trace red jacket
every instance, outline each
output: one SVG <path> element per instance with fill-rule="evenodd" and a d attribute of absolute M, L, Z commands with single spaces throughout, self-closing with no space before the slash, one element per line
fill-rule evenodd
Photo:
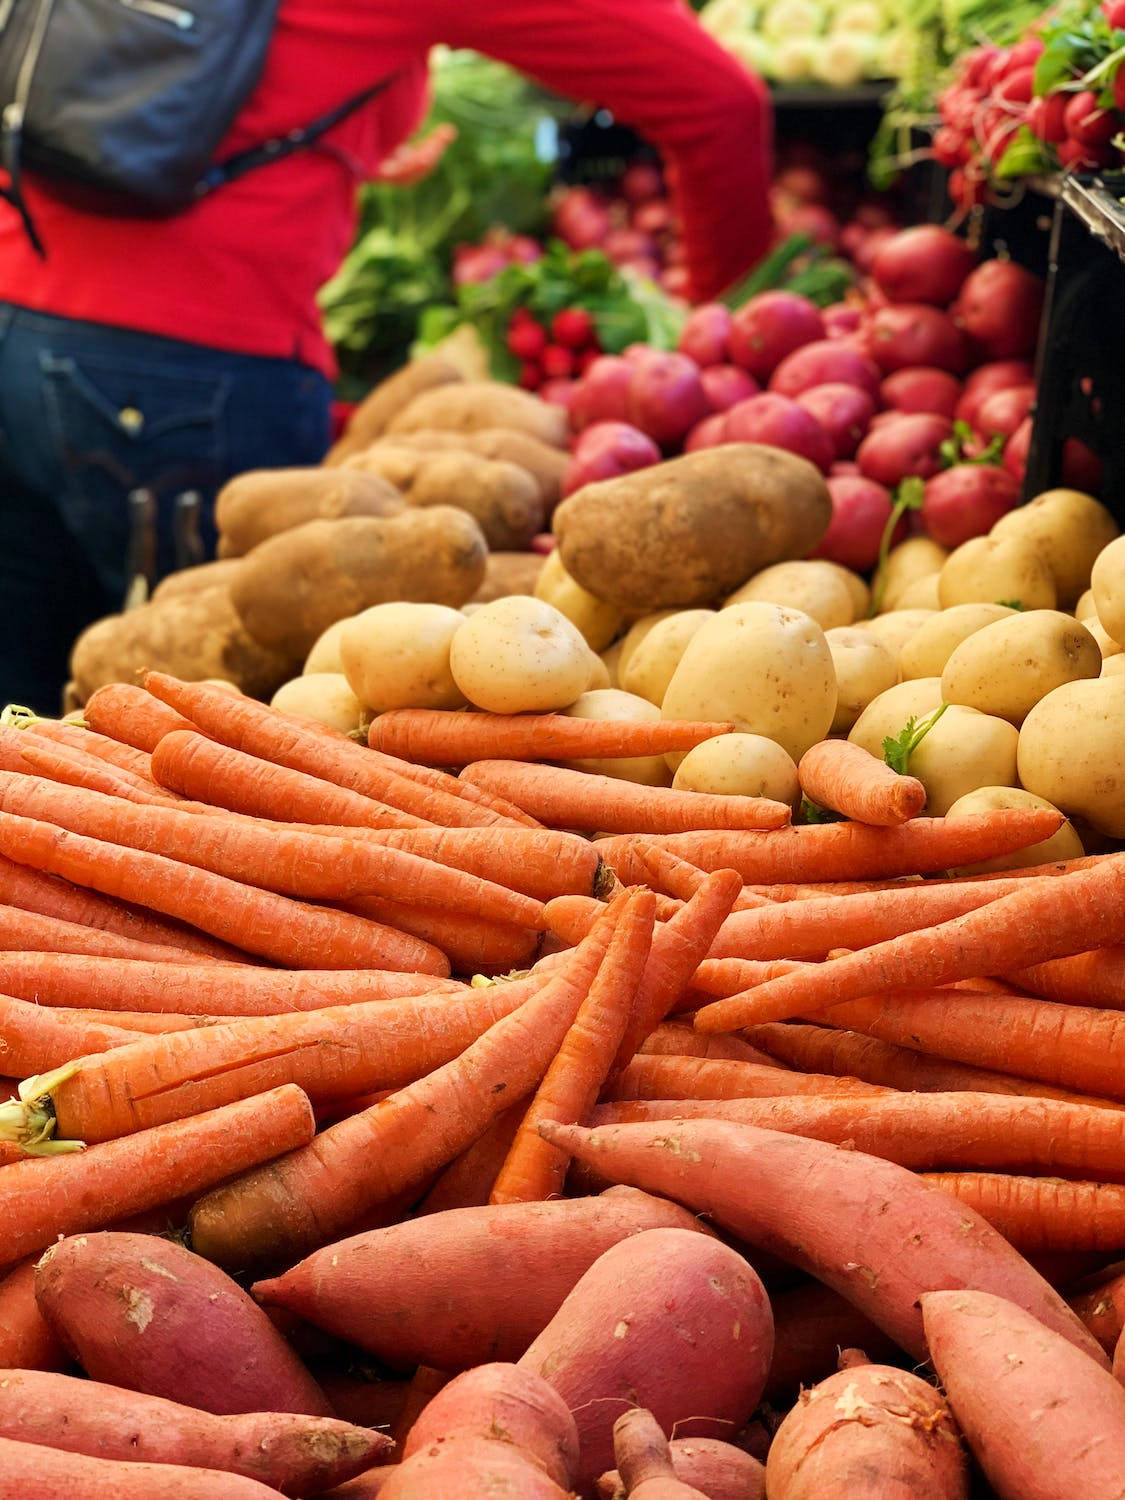
<path fill-rule="evenodd" d="M 319 148 L 255 171 L 171 220 L 134 220 L 88 214 L 65 205 L 29 180 L 26 195 L 50 253 L 44 264 L 29 247 L 15 212 L 0 202 L 0 299 L 44 312 L 139 330 L 238 352 L 294 358 L 331 374 L 333 358 L 321 332 L 314 294 L 338 267 L 354 238 L 356 183 L 416 127 L 425 106 L 427 51 L 438 42 L 478 50 L 512 65 L 566 96 L 601 103 L 660 147 L 676 178 L 690 271 L 699 295 L 715 294 L 763 252 L 768 234 L 769 107 L 762 86 L 703 32 L 680 0 L 284 0 L 263 77 L 221 148 L 224 155 L 309 122 L 376 80 L 398 73 L 394 87 L 333 131 Z"/>

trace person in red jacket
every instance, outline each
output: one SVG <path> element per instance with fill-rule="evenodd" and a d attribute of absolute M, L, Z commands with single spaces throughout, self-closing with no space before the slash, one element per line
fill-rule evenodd
<path fill-rule="evenodd" d="M 386 177 L 408 178 L 442 148 L 439 136 L 414 155 L 394 155 L 425 112 L 428 48 L 440 43 L 477 50 L 519 69 L 563 95 L 600 104 L 656 144 L 671 171 L 693 294 L 711 297 L 737 278 L 768 247 L 771 113 L 765 88 L 703 31 L 681 0 L 282 0 L 262 78 L 221 146 L 220 158 L 307 124 L 377 80 L 394 78 L 382 94 L 311 148 L 248 174 L 170 219 L 126 218 L 81 211 L 28 173 L 24 192 L 49 254 L 37 257 L 14 210 L 0 202 L 0 698 L 56 712 L 69 646 L 88 621 L 122 607 L 131 492 L 149 491 L 160 515 L 161 569 L 168 569 L 170 511 L 176 496 L 196 491 L 207 506 L 227 476 L 253 468 L 317 463 L 327 447 L 334 361 L 317 313 L 316 292 L 338 268 L 356 232 L 356 186 L 387 162 Z"/>

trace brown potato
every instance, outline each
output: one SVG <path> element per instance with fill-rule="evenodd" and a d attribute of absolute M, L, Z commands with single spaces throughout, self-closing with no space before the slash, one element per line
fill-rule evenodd
<path fill-rule="evenodd" d="M 416 398 L 389 423 L 387 431 L 396 434 L 434 428 L 465 432 L 501 427 L 523 431 L 556 448 L 566 447 L 568 425 L 565 412 L 560 407 L 551 405 L 529 393 L 499 382 L 487 381 L 465 381 L 425 392 Z"/>
<path fill-rule="evenodd" d="M 381 450 L 393 446 L 397 449 L 406 447 L 435 451 L 468 451 L 483 457 L 517 464 L 535 477 L 546 508 L 550 512 L 559 501 L 562 476 L 569 462 L 567 453 L 546 443 L 526 432 L 510 428 L 496 427 L 470 432 L 452 432 L 447 430 L 429 429 L 396 433 L 383 439 L 373 447 L 349 462 L 358 462 L 370 455 L 377 457 Z"/>
<path fill-rule="evenodd" d="M 324 630 L 335 621 L 385 601 L 438 602 L 457 608 L 473 595 L 485 577 L 487 545 L 477 522 L 465 512 L 447 505 L 405 510 L 399 515 L 312 521 L 274 537 L 254 550 L 231 591 L 235 606 L 247 630 L 259 643 L 301 662 Z"/>
<path fill-rule="evenodd" d="M 421 449 L 391 440 L 383 440 L 346 458 L 341 467 L 343 472 L 355 471 L 376 476 L 391 484 L 405 496 L 413 484 L 418 473 L 430 456 Z M 460 445 L 456 442 L 451 447 L 456 448 Z"/>
<path fill-rule="evenodd" d="M 759 570 L 778 561 L 806 555 L 822 536 L 831 515 L 831 500 L 823 478 L 811 463 L 786 452 L 754 444 L 732 444 L 700 451 L 636 473 L 583 487 L 563 501 L 555 513 L 554 528 L 565 568 L 588 592 L 625 609 L 657 610 L 710 604 L 737 588 Z"/>
<path fill-rule="evenodd" d="M 268 538 L 313 520 L 360 516 L 387 516 L 401 511 L 406 504 L 400 492 L 380 476 L 348 469 L 298 468 L 250 471 L 226 483 L 216 501 L 215 516 L 220 535 L 218 551 L 221 558 L 241 557 Z"/>
<path fill-rule="evenodd" d="M 477 604 L 490 602 L 494 599 L 511 595 L 533 595 L 536 583 L 545 561 L 542 555 L 534 552 L 501 551 L 489 553 L 484 580 L 469 602 Z"/>
<path fill-rule="evenodd" d="M 241 566 L 241 558 L 225 558 L 182 569 L 168 575 L 157 584 L 150 597 L 150 602 L 162 602 L 166 599 L 220 586 L 229 587 Z"/>
<path fill-rule="evenodd" d="M 325 458 L 325 465 L 336 466 L 350 455 L 367 447 L 383 434 L 394 417 L 424 391 L 461 381 L 463 377 L 455 364 L 438 354 L 432 354 L 414 360 L 375 387 L 354 411 L 344 433 Z"/>
<path fill-rule="evenodd" d="M 79 700 L 84 702 L 96 688 L 112 682 L 135 682 L 145 670 L 159 670 L 193 682 L 213 678 L 229 681 L 251 696 L 267 698 L 292 675 L 299 658 L 266 648 L 248 634 L 233 606 L 229 587 L 222 586 L 173 595 L 122 614 L 107 616 L 88 627 L 78 638 L 71 653 L 71 673 Z"/>
<path fill-rule="evenodd" d="M 477 520 L 491 549 L 516 552 L 525 547 L 546 523 L 544 507 L 535 478 L 525 470 L 511 463 L 486 459 L 475 454 L 451 452 L 428 457 L 416 473 L 408 497 L 412 507 L 451 505 L 466 511 Z"/>

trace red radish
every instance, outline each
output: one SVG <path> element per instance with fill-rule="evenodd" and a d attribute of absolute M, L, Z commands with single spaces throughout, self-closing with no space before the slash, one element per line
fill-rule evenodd
<path fill-rule="evenodd" d="M 684 452 L 688 453 L 721 445 L 728 440 L 725 433 L 726 412 L 719 412 L 704 419 L 693 427 L 684 442 Z"/>
<path fill-rule="evenodd" d="M 843 383 L 865 390 L 875 400 L 879 394 L 880 376 L 878 367 L 860 351 L 841 341 L 824 339 L 807 345 L 787 356 L 776 369 L 769 383 L 769 389 L 785 396 L 794 397 L 815 386 Z"/>
<path fill-rule="evenodd" d="M 732 364 L 715 364 L 702 369 L 700 378 L 709 403 L 714 413 L 720 413 L 758 393 L 759 387 L 752 377 L 740 367 Z"/>
<path fill-rule="evenodd" d="M 1029 104 L 1033 98 L 1034 68 L 1030 66 L 1021 66 L 1008 71 L 995 90 L 994 97 L 1010 104 Z"/>
<path fill-rule="evenodd" d="M 551 379 L 561 379 L 570 378 L 575 373 L 575 359 L 572 351 L 557 344 L 549 344 L 543 351 L 540 361 L 540 366 L 544 376 Z"/>
<path fill-rule="evenodd" d="M 855 385 L 838 382 L 830 382 L 804 391 L 796 397 L 797 402 L 814 417 L 833 442 L 836 459 L 846 459 L 852 457 L 865 434 L 875 411 L 875 401 L 868 392 Z"/>
<path fill-rule="evenodd" d="M 523 361 L 534 361 L 539 359 L 547 345 L 547 337 L 546 330 L 532 318 L 520 319 L 513 318 L 508 329 L 505 342 L 510 353 Z"/>
<path fill-rule="evenodd" d="M 522 390 L 537 391 L 542 382 L 543 374 L 540 364 L 536 361 L 525 361 L 522 365 L 516 381 Z"/>
<path fill-rule="evenodd" d="M 629 419 L 664 448 L 678 445 L 693 426 L 709 414 L 709 404 L 701 381 L 698 367 L 684 355 L 655 353 L 636 370 L 630 386 Z"/>
<path fill-rule="evenodd" d="M 1033 419 L 1029 416 L 1024 419 L 1005 445 L 1003 456 L 1003 468 L 1021 484 L 1025 475 L 1033 428 Z"/>
<path fill-rule="evenodd" d="M 857 461 L 864 476 L 893 488 L 910 475 L 927 478 L 937 473 L 941 465 L 940 445 L 953 434 L 950 421 L 935 414 L 914 414 L 901 414 L 870 432 L 858 449 Z"/>
<path fill-rule="evenodd" d="M 532 237 L 527 235 L 514 235 L 507 243 L 508 252 L 512 262 L 522 264 L 531 264 L 541 259 L 544 253 L 542 245 Z"/>
<path fill-rule="evenodd" d="M 789 451 L 807 459 L 823 471 L 827 470 L 833 459 L 833 443 L 812 415 L 794 401 L 773 392 L 752 397 L 731 409 L 726 415 L 724 429 L 726 441 L 759 443 Z"/>
<path fill-rule="evenodd" d="M 606 255 L 617 263 L 629 262 L 637 259 L 656 260 L 658 256 L 658 248 L 651 235 L 647 234 L 636 228 L 618 228 L 610 231 L 601 247 Z"/>
<path fill-rule="evenodd" d="M 592 423 L 604 420 L 625 420 L 628 414 L 630 387 L 635 374 L 635 365 L 622 357 L 604 355 L 594 361 L 578 383 L 571 406 L 571 424 L 575 431 L 581 431 Z"/>
<path fill-rule="evenodd" d="M 647 200 L 661 196 L 663 189 L 660 169 L 651 163 L 638 162 L 630 165 L 622 175 L 620 187 L 622 195 L 631 205 L 644 204 Z"/>
<path fill-rule="evenodd" d="M 877 564 L 881 539 L 891 514 L 892 504 L 890 493 L 882 485 L 861 476 L 831 474 L 827 481 L 833 509 L 829 528 L 810 556 L 836 562 L 860 572 L 867 572 Z M 896 530 L 895 539 L 900 539 L 901 528 Z"/>
<path fill-rule="evenodd" d="M 607 208 L 586 188 L 570 188 L 563 197 L 555 214 L 555 230 L 571 249 L 595 248 L 603 242 L 611 227 L 611 221 Z"/>
<path fill-rule="evenodd" d="M 1113 111 L 1103 108 L 1099 105 L 1097 93 L 1091 90 L 1084 90 L 1071 96 L 1065 108 L 1064 119 L 1067 135 L 1085 146 L 1098 147 L 1106 145 L 1118 131 L 1118 124 Z"/>
<path fill-rule="evenodd" d="M 770 291 L 753 297 L 734 313 L 729 338 L 730 358 L 760 381 L 766 381 L 785 357 L 803 345 L 825 338 L 825 327 L 819 311 L 807 298 L 784 291 Z"/>
<path fill-rule="evenodd" d="M 1106 0 L 1102 8 L 1110 27 L 1114 29 L 1125 29 L 1125 0 Z"/>
<path fill-rule="evenodd" d="M 1034 383 L 1034 373 L 1030 362 L 1021 359 L 994 362 L 980 366 L 968 376 L 954 414 L 955 420 L 967 422 L 970 427 L 975 427 L 980 406 L 995 392 Z"/>
<path fill-rule="evenodd" d="M 1042 310 L 1044 288 L 1041 280 L 1011 261 L 989 260 L 975 270 L 967 279 L 953 311 L 956 322 L 989 360 L 1015 359 L 1029 354 L 1035 349 Z"/>
<path fill-rule="evenodd" d="M 982 402 L 977 412 L 976 429 L 986 441 L 998 436 L 1008 439 L 1029 414 L 1035 400 L 1036 392 L 1034 385 L 1024 385 L 993 393 Z"/>
<path fill-rule="evenodd" d="M 978 167 L 957 168 L 950 174 L 948 187 L 950 196 L 957 208 L 963 213 L 983 203 L 987 195 L 987 180 Z"/>
<path fill-rule="evenodd" d="M 952 418 L 962 390 L 960 382 L 948 372 L 935 368 L 922 366 L 904 368 L 885 378 L 880 386 L 880 395 L 884 406 L 890 409 L 908 413 L 930 413 Z"/>
<path fill-rule="evenodd" d="M 577 386 L 577 381 L 563 378 L 544 381 L 539 387 L 538 392 L 540 399 L 554 405 L 558 405 L 569 411 L 571 407 Z"/>
<path fill-rule="evenodd" d="M 679 350 L 703 368 L 724 363 L 728 357 L 728 343 L 732 322 L 732 314 L 726 306 L 720 303 L 707 303 L 694 308 L 685 321 L 677 346 Z"/>
<path fill-rule="evenodd" d="M 861 327 L 862 311 L 858 304 L 838 303 L 825 308 L 822 313 L 822 317 L 828 339 L 839 339 L 856 332 Z"/>
<path fill-rule="evenodd" d="M 660 355 L 660 351 L 654 349 L 651 345 L 641 342 L 635 342 L 625 347 L 622 356 L 629 364 L 636 365 L 646 363 L 651 359 Z"/>
<path fill-rule="evenodd" d="M 875 360 L 886 373 L 917 366 L 935 367 L 958 375 L 968 363 L 968 350 L 963 336 L 948 314 L 924 304 L 898 304 L 878 309 L 872 320 L 870 330 L 870 350 Z"/>
<path fill-rule="evenodd" d="M 931 145 L 932 155 L 939 165 L 952 169 L 963 164 L 967 156 L 966 144 L 959 131 L 950 126 L 946 125 L 939 128 L 934 134 Z"/>
<path fill-rule="evenodd" d="M 1107 166 L 1112 159 L 1112 150 L 1108 143 L 1090 145 L 1069 137 L 1055 149 L 1060 165 L 1065 169 L 1080 171 Z"/>
<path fill-rule="evenodd" d="M 1067 135 L 1065 112 L 1069 96 L 1060 92 L 1032 99 L 1025 117 L 1025 124 L 1039 140 L 1051 144 L 1059 144 L 1065 140 Z"/>
<path fill-rule="evenodd" d="M 555 345 L 560 345 L 569 350 L 583 349 L 592 342 L 595 336 L 595 328 L 593 320 L 588 311 L 580 307 L 564 308 L 556 313 L 551 324 L 551 335 Z"/>
<path fill-rule="evenodd" d="M 576 443 L 573 455 L 564 471 L 561 483 L 563 497 L 589 483 L 616 477 L 660 462 L 661 454 L 655 443 L 644 433 L 626 423 L 616 422 L 599 422 L 584 430 Z"/>
<path fill-rule="evenodd" d="M 483 283 L 503 271 L 509 263 L 507 256 L 499 249 L 487 246 L 465 248 L 455 256 L 451 278 L 455 286 Z"/>
<path fill-rule="evenodd" d="M 948 305 L 956 296 L 977 259 L 973 251 L 958 237 L 935 225 L 921 225 L 900 232 L 881 246 L 872 266 L 872 275 L 890 301 L 898 303 L 925 303 L 940 307 Z"/>
<path fill-rule="evenodd" d="M 869 274 L 880 251 L 884 246 L 896 237 L 898 231 L 888 227 L 881 227 L 871 231 L 856 249 L 853 255 L 854 262 L 858 270 L 865 274 Z"/>
<path fill-rule="evenodd" d="M 834 249 L 838 247 L 840 236 L 840 225 L 835 215 L 821 203 L 801 203 L 787 212 L 777 214 L 778 220 L 785 233 L 806 235 L 816 243 L 825 245 Z"/>
<path fill-rule="evenodd" d="M 936 475 L 927 481 L 921 515 L 926 533 L 945 548 L 953 549 L 972 538 L 987 533 L 998 519 L 1018 504 L 1020 493 L 1019 482 L 1006 469 L 984 464 L 959 464 Z"/>

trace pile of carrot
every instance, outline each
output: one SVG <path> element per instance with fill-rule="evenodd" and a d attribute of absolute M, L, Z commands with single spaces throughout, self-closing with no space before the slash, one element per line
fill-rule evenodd
<path fill-rule="evenodd" d="M 1125 1325 L 1125 1293 L 1111 1262 L 1125 1255 L 1125 854 L 953 878 L 947 872 L 1031 848 L 1057 831 L 1058 814 L 1025 808 L 952 819 L 922 817 L 917 785 L 848 745 L 828 740 L 802 761 L 802 780 L 845 821 L 796 827 L 781 803 L 648 787 L 561 768 L 550 760 L 649 756 L 692 746 L 730 726 L 401 711 L 374 721 L 368 746 L 229 692 L 152 673 L 143 685 L 100 688 L 78 722 L 0 728 L 0 1373 L 67 1369 L 69 1358 L 42 1320 L 30 1266 L 59 1237 L 126 1228 L 186 1230 L 194 1253 L 229 1271 L 273 1275 L 346 1240 L 467 1211 L 518 1213 L 621 1183 L 712 1217 L 745 1251 L 769 1287 L 777 1341 L 764 1397 L 787 1405 L 799 1384 L 832 1374 L 838 1345 L 908 1362 L 926 1348 L 916 1296 L 899 1321 L 790 1250 L 784 1225 L 752 1223 L 692 1175 L 693 1146 L 675 1169 L 656 1157 L 701 1135 L 718 1156 L 758 1138 L 873 1163 L 925 1203 L 949 1204 L 1069 1296 L 1079 1322 L 1111 1353 Z M 392 1405 L 399 1439 L 449 1376 L 414 1349 Z M 865 1267 L 878 1258 L 877 1234 L 861 1217 L 837 1225 L 840 1258 Z M 341 1486 L 339 1500 L 363 1500 L 387 1483 L 385 1467 Z M 344 1378 L 332 1400 L 340 1416 L 363 1409 L 364 1392 Z M 819 1189 L 804 1167 L 789 1186 L 794 1201 Z M 1009 1292 L 985 1277 L 979 1295 Z"/>

